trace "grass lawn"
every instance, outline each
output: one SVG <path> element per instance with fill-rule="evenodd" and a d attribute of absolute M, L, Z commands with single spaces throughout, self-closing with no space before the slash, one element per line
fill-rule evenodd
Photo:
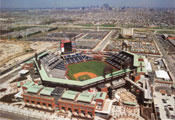
<path fill-rule="evenodd" d="M 75 24 L 75 25 L 87 27 L 91 27 L 95 25 L 91 24 Z"/>
<path fill-rule="evenodd" d="M 68 65 L 68 71 L 67 75 L 68 75 L 70 79 L 75 80 L 76 80 L 74 76 L 74 74 L 81 72 L 90 72 L 96 74 L 98 76 L 102 76 L 103 74 L 104 67 L 107 65 L 106 63 L 99 61 L 92 60 L 94 61 L 80 62 L 82 63 Z"/>
<path fill-rule="evenodd" d="M 175 34 L 175 31 L 157 31 L 157 33 L 162 34 Z"/>
<path fill-rule="evenodd" d="M 104 27 L 116 27 L 116 25 L 114 24 L 104 24 L 100 26 Z"/>

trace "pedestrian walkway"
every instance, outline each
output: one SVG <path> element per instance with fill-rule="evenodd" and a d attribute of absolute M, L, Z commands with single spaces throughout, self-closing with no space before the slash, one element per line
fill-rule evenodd
<path fill-rule="evenodd" d="M 32 118 L 42 119 L 47 120 L 70 120 L 69 118 L 65 118 L 57 116 L 57 114 L 55 113 L 52 114 L 52 113 L 45 112 L 37 110 L 35 110 L 27 108 L 23 107 L 25 108 L 20 108 L 20 106 L 14 106 L 10 104 L 6 103 L 0 102 L 0 111 L 9 112 L 9 113 L 13 113 L 21 115 Z"/>

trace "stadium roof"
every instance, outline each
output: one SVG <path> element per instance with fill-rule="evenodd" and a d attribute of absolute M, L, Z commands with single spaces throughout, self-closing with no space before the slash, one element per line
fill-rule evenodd
<path fill-rule="evenodd" d="M 93 96 L 93 94 L 87 93 L 80 93 L 77 99 L 77 101 L 84 102 L 88 102 L 89 104 L 92 100 Z"/>
<path fill-rule="evenodd" d="M 48 87 L 44 87 L 41 91 L 40 94 L 43 95 L 51 96 L 51 94 L 55 88 Z"/>
<path fill-rule="evenodd" d="M 27 89 L 27 92 L 32 93 L 37 93 L 44 87 L 41 85 L 34 85 L 30 87 Z"/>
<path fill-rule="evenodd" d="M 105 100 L 106 98 L 107 93 L 103 92 L 98 92 L 95 98 L 96 99 L 100 99 Z"/>
<path fill-rule="evenodd" d="M 69 90 L 65 92 L 64 92 L 61 98 L 66 99 L 74 100 L 78 93 L 79 92 Z"/>

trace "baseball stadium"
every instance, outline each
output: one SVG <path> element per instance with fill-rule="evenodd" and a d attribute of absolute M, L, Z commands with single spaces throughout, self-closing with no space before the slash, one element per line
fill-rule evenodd
<path fill-rule="evenodd" d="M 44 86 L 53 87 L 60 87 L 67 88 L 71 90 L 73 90 L 82 91 L 98 85 L 104 83 L 113 82 L 111 81 L 117 80 L 121 78 L 124 78 L 125 76 L 138 71 L 144 71 L 144 69 L 142 69 L 138 66 L 144 61 L 139 61 L 139 56 L 135 54 L 129 52 L 123 51 L 118 52 L 120 53 L 113 53 L 107 54 L 107 53 L 102 56 L 103 60 L 95 59 L 93 55 L 91 54 L 86 54 L 74 52 L 75 53 L 64 55 L 58 55 L 53 53 L 45 52 L 39 55 L 36 54 L 34 59 L 35 65 L 37 69 L 37 73 L 39 73 L 42 83 Z"/>

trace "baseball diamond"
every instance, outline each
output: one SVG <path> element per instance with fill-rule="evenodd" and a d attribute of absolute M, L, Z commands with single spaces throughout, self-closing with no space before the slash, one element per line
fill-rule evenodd
<path fill-rule="evenodd" d="M 68 65 L 67 68 L 68 72 L 67 73 L 67 77 L 73 80 L 83 81 L 88 79 L 93 78 L 100 76 L 104 75 L 103 74 L 103 71 L 106 65 L 107 66 L 109 65 L 104 62 L 95 60 L 90 60 L 92 61 L 88 61 L 75 64 Z"/>

